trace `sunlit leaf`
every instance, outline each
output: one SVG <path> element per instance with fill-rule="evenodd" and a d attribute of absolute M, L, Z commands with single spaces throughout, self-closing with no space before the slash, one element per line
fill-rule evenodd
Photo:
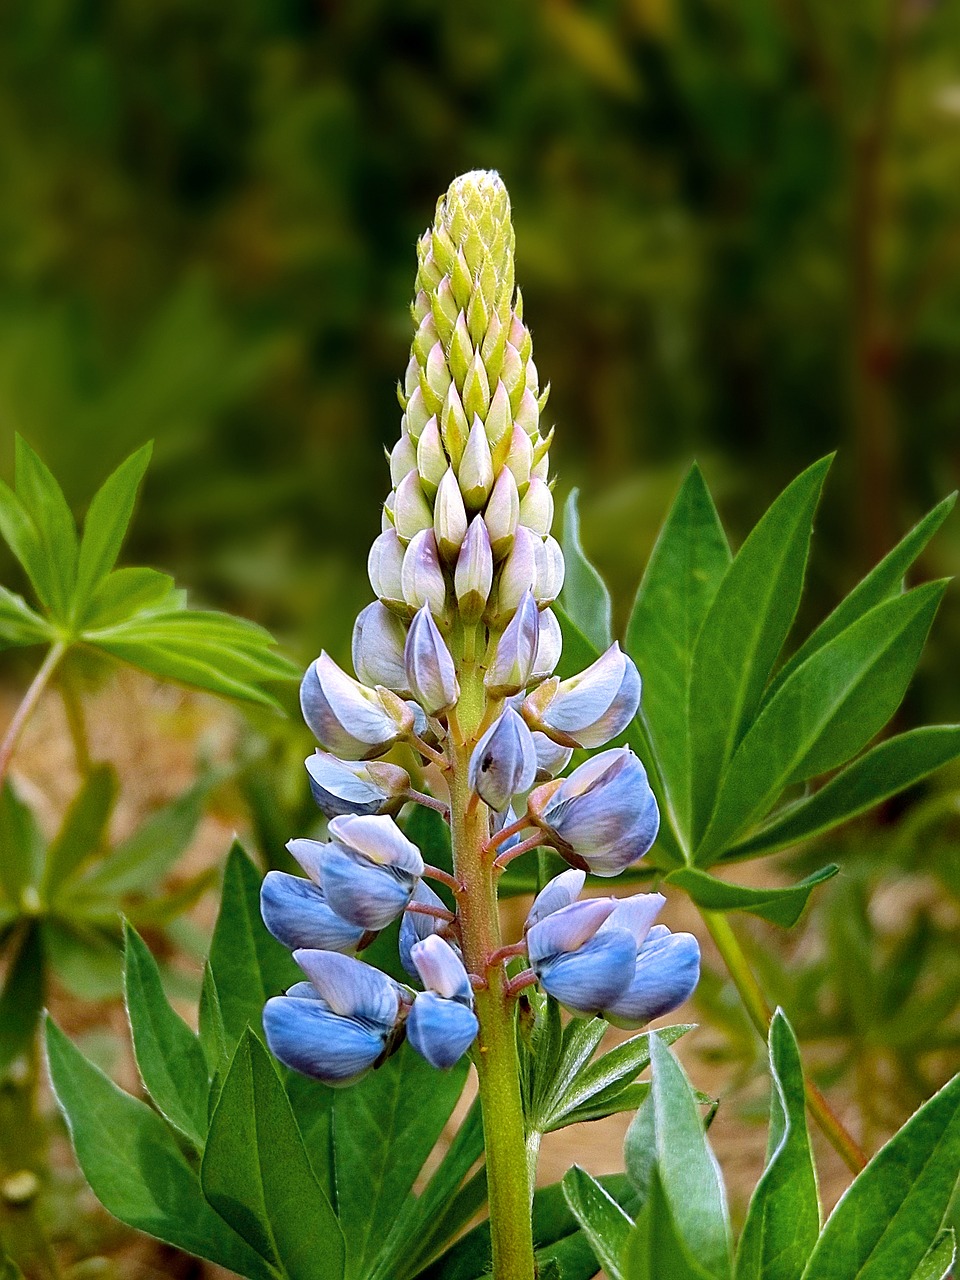
<path fill-rule="evenodd" d="M 152 443 L 147 443 L 128 458 L 116 469 L 95 494 L 86 515 L 80 547 L 75 594 L 75 603 L 78 608 L 84 604 L 93 590 L 114 567 L 132 516 L 138 491 L 152 454 Z"/>
<path fill-rule="evenodd" d="M 43 560 L 41 571 L 47 597 L 45 601 L 58 618 L 67 619 L 76 576 L 78 548 L 76 525 L 60 486 L 44 463 L 18 434 L 15 441 L 15 481 L 16 493 L 37 534 L 39 554 Z"/>
<path fill-rule="evenodd" d="M 696 868 L 681 868 L 666 877 L 667 882 L 683 888 L 698 906 L 711 911 L 743 911 L 784 927 L 792 927 L 801 915 L 811 894 L 816 887 L 835 876 L 841 868 L 835 864 L 831 864 L 792 886 L 766 889 L 749 886 L 742 886 L 718 879 Z"/>

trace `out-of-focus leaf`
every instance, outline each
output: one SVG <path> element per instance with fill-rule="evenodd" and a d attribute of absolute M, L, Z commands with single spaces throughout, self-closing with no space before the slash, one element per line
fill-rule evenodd
<path fill-rule="evenodd" d="M 0 1242 L 0 1280 L 24 1280 L 23 1273 L 17 1264 L 8 1254 L 3 1246 L 2 1242 Z"/>
<path fill-rule="evenodd" d="M 211 866 L 169 891 L 154 897 L 125 901 L 123 905 L 129 920 L 138 927 L 161 926 L 169 924 L 188 911 L 209 891 L 217 887 L 220 879 L 219 867 Z"/>
<path fill-rule="evenodd" d="M 773 666 L 793 622 L 802 591 L 814 513 L 831 459 L 826 457 L 806 470 L 777 498 L 747 538 L 716 591 L 697 638 L 692 661 L 688 728 L 693 744 L 693 840 L 696 845 L 706 829 L 722 774 L 753 718 Z"/>
<path fill-rule="evenodd" d="M 0 884 L 11 902 L 19 907 L 24 889 L 38 886 L 42 872 L 44 842 L 32 812 L 19 795 L 9 777 L 0 790 Z"/>
<path fill-rule="evenodd" d="M 44 865 L 42 882 L 44 895 L 55 899 L 60 889 L 100 848 L 117 798 L 118 782 L 115 770 L 108 764 L 98 764 L 91 769 L 69 808 L 58 833 L 48 848 Z"/>
<path fill-rule="evenodd" d="M 79 1165 L 102 1205 L 123 1223 L 254 1280 L 275 1280 L 275 1273 L 220 1217 L 204 1200 L 197 1174 L 186 1161 L 165 1121 L 152 1108 L 123 1092 L 86 1058 L 49 1019 L 47 1025 L 47 1056 L 53 1088 L 68 1125 Z"/>
<path fill-rule="evenodd" d="M 22 597 L 0 585 L 0 649 L 9 647 L 26 646 L 49 641 L 54 638 L 51 629 L 44 619 L 30 608 Z"/>
<path fill-rule="evenodd" d="M 694 867 L 677 869 L 666 877 L 667 882 L 684 889 L 699 907 L 712 911 L 743 911 L 784 927 L 792 927 L 800 917 L 813 890 L 839 872 L 839 865 L 831 864 L 792 886 L 766 889 L 738 885 L 718 879 Z"/>
<path fill-rule="evenodd" d="M 781 1010 L 776 1010 L 770 1026 L 769 1045 L 772 1084 L 767 1166 L 755 1189 L 738 1248 L 736 1264 L 736 1280 L 797 1280 L 808 1260 L 821 1230 L 816 1176 L 806 1126 L 803 1070 L 794 1034 Z"/>
<path fill-rule="evenodd" d="M 135 930 L 127 926 L 125 930 L 125 998 L 136 1059 L 141 1078 L 151 1098 L 168 1121 L 191 1142 L 198 1151 L 202 1150 L 207 1127 L 208 1074 L 206 1061 L 198 1039 L 167 1001 L 156 961 Z"/>
<path fill-rule="evenodd" d="M 10 962 L 0 999 L 0 1077 L 4 1076 L 12 1063 L 29 1049 L 34 1039 L 45 998 L 45 962 L 41 929 L 36 923 L 27 925 L 19 941 L 16 953 Z"/>
<path fill-rule="evenodd" d="M 78 546 L 75 522 L 59 484 L 40 458 L 18 434 L 15 441 L 15 484 L 17 496 L 36 530 L 39 553 L 43 561 L 41 570 L 49 606 L 56 617 L 66 620 L 76 578 Z"/>
<path fill-rule="evenodd" d="M 882 603 L 816 652 L 785 681 L 746 734 L 726 772 L 710 823 L 695 856 L 699 863 L 709 863 L 748 825 L 762 816 L 788 783 L 814 776 L 845 762 L 883 727 L 900 702 L 909 683 L 946 584 L 931 583 Z"/>
<path fill-rule="evenodd" d="M 612 607 L 609 592 L 598 572 L 586 557 L 580 539 L 579 515 L 577 506 L 578 490 L 574 488 L 569 494 L 564 510 L 562 543 L 565 565 L 565 576 L 559 602 L 567 615 L 599 652 L 605 651 L 612 642 Z"/>
<path fill-rule="evenodd" d="M 213 1115 L 200 1169 L 204 1196 L 230 1226 L 289 1280 L 339 1280 L 344 1274 L 344 1238 L 335 1214 L 314 1175 L 290 1105 L 268 1052 L 249 1030 L 240 1041 Z"/>
<path fill-rule="evenodd" d="M 728 853 L 731 858 L 745 858 L 777 850 L 810 838 L 856 816 L 887 798 L 915 784 L 943 765 L 960 756 L 960 726 L 945 725 L 921 727 L 879 743 L 839 773 L 812 795 L 785 808 L 755 834 L 733 846 Z"/>
<path fill-rule="evenodd" d="M 119 996 L 122 991 L 123 956 L 119 936 L 120 917 L 117 912 L 114 929 L 108 930 L 91 926 L 78 919 L 65 920 L 58 917 L 46 919 L 43 925 L 48 963 L 56 977 L 70 994 L 81 1000 L 101 1000 Z"/>
<path fill-rule="evenodd" d="M 388 1062 L 349 1089 L 338 1091 L 334 1105 L 334 1141 L 339 1215 L 347 1245 L 347 1273 L 351 1278 L 365 1276 L 384 1247 L 384 1225 L 393 1223 L 462 1092 L 469 1067 L 465 1058 L 449 1072 L 436 1071 L 406 1043 Z M 383 1258 L 384 1274 L 389 1274 L 388 1258 Z"/>
<path fill-rule="evenodd" d="M 0 532 L 14 555 L 23 568 L 41 604 L 50 609 L 53 599 L 53 586 L 39 533 L 32 518 L 26 511 L 20 499 L 6 483 L 0 480 Z"/>
<path fill-rule="evenodd" d="M 960 1074 L 921 1107 L 888 1143 L 877 1153 L 841 1199 L 827 1223 L 803 1274 L 803 1280 L 854 1280 L 858 1277 L 888 1280 L 910 1280 L 937 1236 L 956 1183 L 960 1161 Z"/>
<path fill-rule="evenodd" d="M 694 464 L 685 479 L 656 541 L 637 593 L 627 631 L 626 645 L 644 680 L 640 714 L 663 779 L 666 794 L 678 831 L 689 841 L 691 802 L 691 739 L 688 727 L 689 682 L 693 652 L 698 632 L 731 561 L 729 545 L 700 469 Z"/>
<path fill-rule="evenodd" d="M 85 519 L 79 554 L 75 595 L 75 606 L 81 607 L 95 587 L 114 567 L 132 516 L 138 491 L 152 454 L 152 442 L 144 445 L 122 463 L 106 480 L 93 497 Z"/>
<path fill-rule="evenodd" d="M 177 591 L 173 577 L 154 569 L 143 567 L 131 567 L 115 570 L 103 579 L 86 600 L 77 618 L 77 627 L 82 631 L 95 631 L 118 625 L 136 616 L 156 610 L 181 609 L 185 601 Z"/>
<path fill-rule="evenodd" d="M 575 1164 L 563 1178 L 562 1185 L 567 1204 L 586 1234 L 598 1261 L 611 1280 L 623 1280 L 621 1262 L 633 1225 L 632 1221 L 594 1178 Z"/>
<path fill-rule="evenodd" d="M 839 634 L 878 604 L 901 590 L 904 575 L 953 509 L 958 495 L 954 492 L 934 507 L 842 601 L 816 629 L 776 674 L 765 696 L 767 702 L 782 684 L 810 655 Z"/>

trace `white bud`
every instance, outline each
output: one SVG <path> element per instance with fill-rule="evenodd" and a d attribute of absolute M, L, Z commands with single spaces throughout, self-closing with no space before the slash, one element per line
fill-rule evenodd
<path fill-rule="evenodd" d="M 533 452 L 530 438 L 520 425 L 515 425 L 511 435 L 509 449 L 507 453 L 505 464 L 513 473 L 517 483 L 518 489 L 525 489 L 530 479 L 533 460 Z"/>
<path fill-rule="evenodd" d="M 404 556 L 401 574 L 401 579 L 404 601 L 414 609 L 420 609 L 426 604 L 437 617 L 443 614 L 446 601 L 446 586 L 440 562 L 436 540 L 433 529 L 429 528 L 418 533 L 412 538 Z"/>
<path fill-rule="evenodd" d="M 565 565 L 562 550 L 558 541 L 549 535 L 542 543 L 538 539 L 536 582 L 534 593 L 539 604 L 548 604 L 557 598 L 562 588 L 565 574 Z"/>
<path fill-rule="evenodd" d="M 409 434 L 404 433 L 399 438 L 390 455 L 390 467 L 391 481 L 394 487 L 411 471 L 415 469 L 417 464 L 417 455 L 416 448 Z"/>
<path fill-rule="evenodd" d="M 423 375 L 428 391 L 433 394 L 436 403 L 430 407 L 437 412 L 442 404 L 451 379 L 450 372 L 445 358 L 442 344 L 438 340 L 430 352 Z M 425 399 L 429 398 L 425 391 Z"/>
<path fill-rule="evenodd" d="M 524 594 L 534 590 L 537 578 L 537 547 L 542 546 L 541 539 L 521 524 L 517 529 L 512 548 L 502 566 L 497 595 L 497 611 L 499 616 L 507 617 L 513 614 Z"/>
<path fill-rule="evenodd" d="M 487 500 L 494 483 L 493 467 L 490 448 L 482 421 L 479 417 L 475 417 L 460 464 L 458 475 L 459 485 L 466 506 L 474 510 L 480 509 Z"/>
<path fill-rule="evenodd" d="M 404 600 L 401 582 L 401 571 L 404 555 L 404 547 L 392 525 L 379 535 L 372 544 L 368 558 L 368 574 L 373 591 L 382 602 L 400 603 Z"/>
<path fill-rule="evenodd" d="M 538 680 L 546 679 L 553 674 L 562 653 L 562 632 L 558 619 L 551 609 L 545 608 L 539 612 L 539 636 L 536 660 L 531 679 Z"/>
<path fill-rule="evenodd" d="M 554 514 L 554 500 L 548 485 L 542 480 L 532 476 L 527 491 L 520 503 L 520 523 L 526 526 L 542 537 L 546 537 L 550 531 Z"/>
<path fill-rule="evenodd" d="M 512 427 L 512 419 L 508 394 L 502 382 L 498 380 L 485 421 L 485 429 L 492 448 L 496 449 L 497 445 L 502 441 Z"/>
<path fill-rule="evenodd" d="M 352 657 L 355 672 L 360 682 L 371 687 L 384 686 L 398 694 L 409 697 L 409 688 L 404 661 L 404 651 L 407 629 L 399 617 L 377 600 L 360 612 L 354 626 L 352 642 Z"/>
<path fill-rule="evenodd" d="M 457 560 L 455 572 L 455 589 L 461 616 L 465 622 L 477 622 L 484 612 L 491 589 L 493 573 L 493 556 L 488 533 L 483 518 L 479 515 L 474 518 L 469 527 Z"/>
<path fill-rule="evenodd" d="M 433 497 L 448 466 L 448 461 L 442 443 L 436 416 L 434 414 L 425 426 L 416 447 L 416 468 L 419 474 L 422 487 L 428 497 Z"/>
<path fill-rule="evenodd" d="M 515 478 L 510 470 L 504 466 L 497 477 L 484 513 L 484 519 L 487 526 L 495 561 L 501 559 L 510 549 L 519 521 L 519 496 Z"/>
<path fill-rule="evenodd" d="M 454 661 L 438 629 L 428 607 L 419 610 L 410 626 L 406 641 L 404 660 L 407 680 L 416 700 L 428 715 L 435 716 L 457 703 L 460 693 Z"/>
<path fill-rule="evenodd" d="M 418 440 L 423 429 L 432 414 L 428 410 L 419 384 L 410 395 L 406 408 L 405 421 L 407 430 L 414 441 Z"/>
<path fill-rule="evenodd" d="M 463 499 L 457 479 L 452 469 L 448 467 L 439 484 L 434 509 L 434 527 L 438 548 L 442 558 L 449 561 L 456 559 L 467 532 L 467 516 Z"/>
<path fill-rule="evenodd" d="M 397 487 L 394 502 L 393 516 L 398 535 L 404 541 L 408 541 L 421 531 L 432 526 L 433 516 L 416 471 L 412 471 L 406 475 Z"/>
<path fill-rule="evenodd" d="M 520 403 L 514 416 L 514 422 L 530 437 L 538 431 L 540 412 L 536 397 L 530 389 L 526 387 L 520 399 Z"/>

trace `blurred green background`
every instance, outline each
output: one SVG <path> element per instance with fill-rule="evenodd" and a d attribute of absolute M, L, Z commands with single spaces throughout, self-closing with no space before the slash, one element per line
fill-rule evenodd
<path fill-rule="evenodd" d="M 354 613 L 369 597 L 363 566 L 388 481 L 381 449 L 400 429 L 394 386 L 406 363 L 415 240 L 452 175 L 472 167 L 498 167 L 513 193 L 520 279 L 542 379 L 551 381 L 558 491 L 581 484 L 586 544 L 612 581 L 622 616 L 671 492 L 692 455 L 700 457 L 728 520 L 742 536 L 779 488 L 818 454 L 841 450 L 820 518 L 811 612 L 827 608 L 936 499 L 954 487 L 960 463 L 960 185 L 960 6 L 931 0 L 457 0 L 112 0 L 7 0 L 0 18 L 0 469 L 10 474 L 15 429 L 39 449 L 80 508 L 110 467 L 147 437 L 158 447 L 129 558 L 171 567 L 199 598 L 265 621 L 306 661 L 322 644 L 343 655 Z M 960 606 L 952 592 L 909 716 L 960 717 Z M 960 521 L 953 519 L 922 567 L 931 576 L 960 566 Z"/>

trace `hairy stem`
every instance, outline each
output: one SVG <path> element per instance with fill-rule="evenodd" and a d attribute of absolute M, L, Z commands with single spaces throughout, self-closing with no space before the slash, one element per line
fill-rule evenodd
<path fill-rule="evenodd" d="M 726 916 L 721 913 L 700 909 L 705 923 L 718 949 L 751 1020 L 763 1040 L 767 1040 L 772 1013 L 748 960 Z M 825 1097 L 805 1072 L 804 1078 L 807 1107 L 822 1132 L 853 1173 L 859 1173 L 867 1163 L 867 1158 L 858 1144 L 831 1108 Z"/>
<path fill-rule="evenodd" d="M 485 806 L 469 806 L 468 768 L 471 743 L 458 747 L 450 777 L 452 842 L 455 871 L 466 890 L 459 902 L 464 954 L 467 969 L 475 973 L 487 973 L 487 986 L 476 991 L 476 1011 L 480 1026 L 475 1056 L 484 1126 L 494 1280 L 533 1280 L 535 1273 L 531 1218 L 531 1184 L 521 1095 L 514 1006 L 508 995 L 509 980 L 502 966 L 486 970 L 487 958 L 502 946 L 493 868 L 484 853 L 488 822 Z"/>
<path fill-rule="evenodd" d="M 13 717 L 0 745 L 0 785 L 5 780 L 15 750 L 27 721 L 35 708 L 65 653 L 67 646 L 62 640 L 52 645 Z"/>

